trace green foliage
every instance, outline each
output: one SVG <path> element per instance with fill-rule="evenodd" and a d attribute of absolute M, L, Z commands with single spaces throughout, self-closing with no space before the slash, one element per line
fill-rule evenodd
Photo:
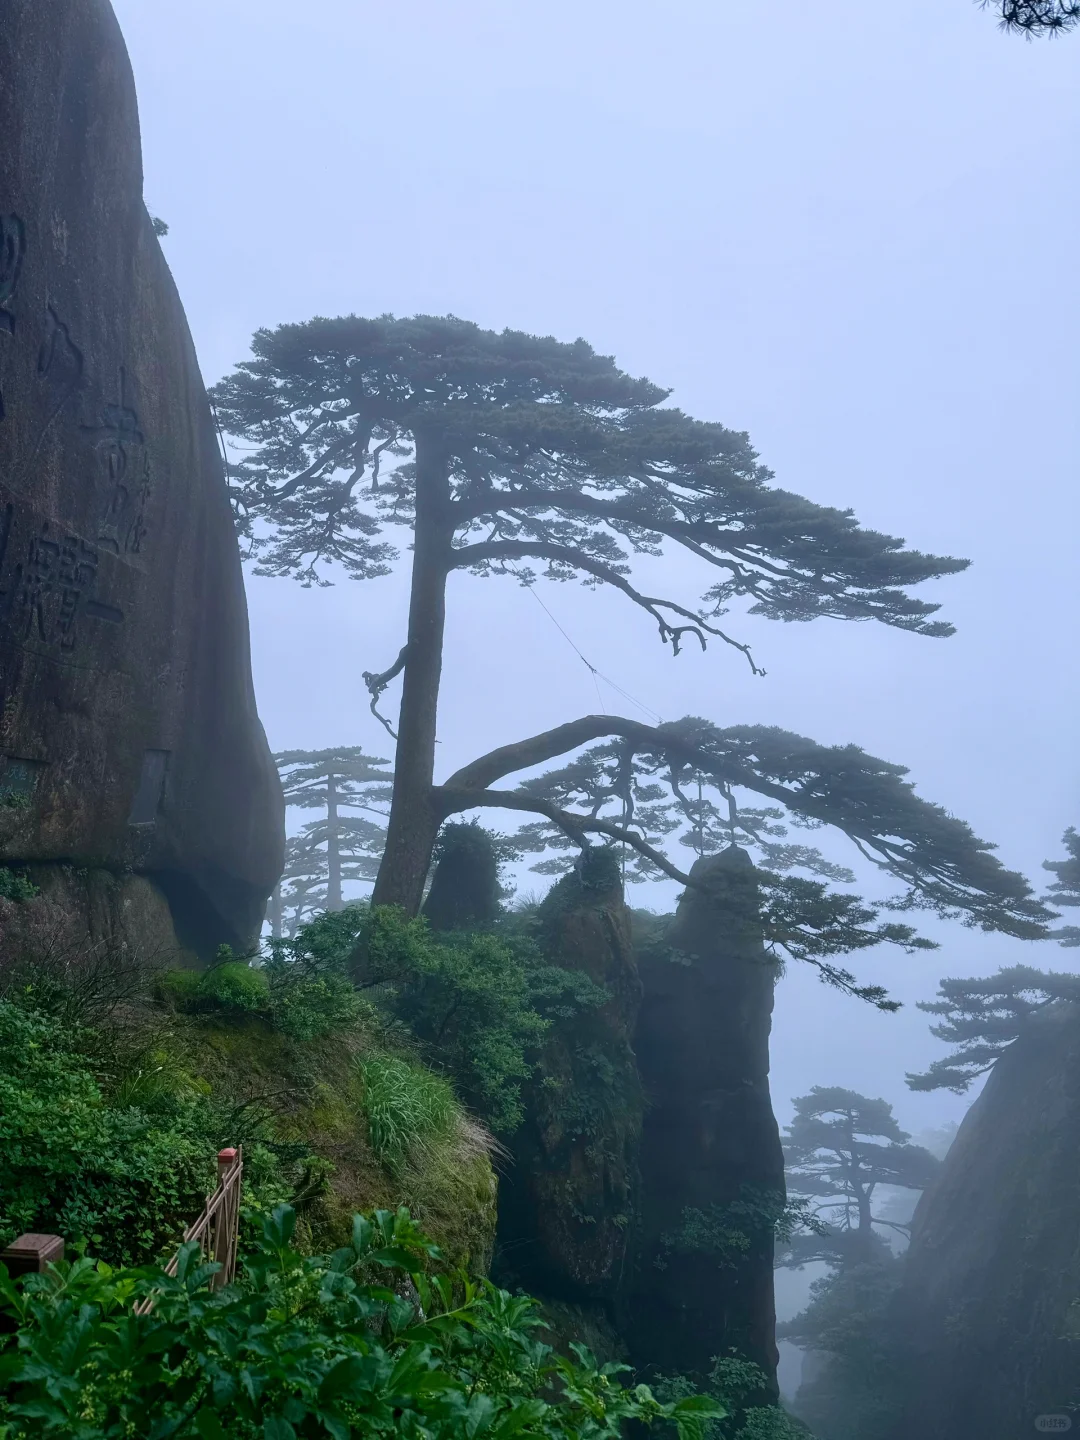
<path fill-rule="evenodd" d="M 18 873 L 7 867 L 0 867 L 0 899 L 8 900 L 17 903 L 21 903 L 32 899 L 39 894 L 38 888 L 23 874 Z"/>
<path fill-rule="evenodd" d="M 222 1139 L 214 1135 L 215 1117 L 203 1096 L 145 1092 L 140 1103 L 109 1102 L 96 1078 L 93 1056 L 78 1048 L 79 1036 L 50 1016 L 34 1013 L 0 1000 L 0 1243 L 6 1244 L 21 1231 L 42 1231 L 89 1239 L 113 1260 L 130 1264 L 150 1257 L 197 1213 L 213 1180 L 213 1157 Z"/>
<path fill-rule="evenodd" d="M 711 1204 L 704 1209 L 689 1207 L 684 1208 L 678 1230 L 661 1236 L 661 1246 L 668 1251 L 708 1255 L 723 1268 L 736 1268 L 740 1261 L 771 1238 L 787 1244 L 795 1231 L 807 1228 L 818 1235 L 824 1233 L 824 1227 L 810 1211 L 807 1200 L 800 1198 L 786 1199 L 783 1193 L 765 1190 L 757 1186 L 742 1185 L 739 1199 L 723 1204 Z"/>
<path fill-rule="evenodd" d="M 898 1008 L 881 986 L 862 986 L 835 958 L 888 943 L 910 951 L 937 948 L 898 916 L 919 910 L 1028 939 L 1045 938 L 1051 914 L 1021 874 L 1007 871 L 966 824 L 916 795 L 903 767 L 878 759 L 855 746 L 827 747 L 774 727 L 737 726 L 722 730 L 704 719 L 689 717 L 654 727 L 617 720 L 609 727 L 621 737 L 582 751 L 566 765 L 523 782 L 520 792 L 562 812 L 560 824 L 549 818 L 524 826 L 514 839 L 523 849 L 556 854 L 534 867 L 551 874 L 567 868 L 580 841 L 566 832 L 597 830 L 623 843 L 629 880 L 661 875 L 660 856 L 673 865 L 672 839 L 703 856 L 736 844 L 753 854 L 758 867 L 745 873 L 746 902 L 772 951 L 815 965 L 824 981 L 886 1010 Z M 833 827 L 901 884 L 894 898 L 873 904 L 835 885 L 853 884 L 856 876 L 809 845 L 795 843 L 789 831 Z"/>
<path fill-rule="evenodd" d="M 339 917 L 324 916 L 300 932 L 290 953 L 335 950 L 339 956 L 355 955 L 356 978 L 375 992 L 380 1009 L 409 1029 L 428 1055 L 448 1073 L 460 1097 L 498 1133 L 513 1132 L 522 1118 L 522 1086 L 535 1066 L 534 1054 L 554 1016 L 602 1002 L 603 992 L 584 977 L 545 964 L 529 938 L 508 932 L 451 932 L 434 936 L 423 919 L 411 919 L 391 907 L 348 907 Z"/>
<path fill-rule="evenodd" d="M 234 958 L 228 947 L 221 947 L 217 964 L 207 971 L 175 970 L 164 972 L 157 980 L 158 993 L 175 1008 L 195 1014 L 225 1012 L 256 1014 L 281 1033 L 299 1041 L 310 1041 L 335 1032 L 354 1028 L 373 1012 L 342 968 L 340 952 L 327 953 L 324 948 L 314 953 L 284 942 L 271 942 L 266 956 L 256 965 Z"/>
<path fill-rule="evenodd" d="M 540 1319 L 534 1303 L 485 1284 L 466 1284 L 458 1302 L 450 1281 L 422 1273 L 436 1253 L 404 1210 L 355 1217 L 351 1244 L 330 1256 L 304 1257 L 293 1247 L 295 1213 L 282 1206 L 264 1220 L 261 1246 L 248 1260 L 242 1284 L 215 1293 L 206 1286 L 214 1267 L 200 1265 L 195 1245 L 184 1247 L 175 1281 L 158 1270 L 116 1274 L 81 1261 L 15 1286 L 0 1271 L 0 1296 L 18 1328 L 0 1343 L 0 1433 L 8 1440 L 51 1436 L 71 1440 L 295 1440 L 299 1437 L 393 1436 L 408 1440 L 504 1440 L 525 1435 L 556 1440 L 616 1440 L 628 1421 L 674 1426 L 682 1440 L 701 1440 L 706 1424 L 724 1412 L 715 1399 L 691 1396 L 660 1402 L 646 1386 L 621 1387 L 618 1366 L 598 1366 L 582 1348 L 573 1361 L 557 1357 L 534 1335 Z M 131 1301 L 154 1293 L 151 1314 L 134 1316 Z"/>
<path fill-rule="evenodd" d="M 265 1011 L 269 1007 L 270 988 L 267 976 L 244 961 L 225 959 L 202 974 L 198 992 L 200 997 L 223 1008 L 252 1012 Z"/>
<path fill-rule="evenodd" d="M 163 971 L 156 977 L 155 990 L 160 998 L 179 1009 L 184 1009 L 195 1004 L 201 995 L 203 972 L 189 968 L 181 968 Z"/>
<path fill-rule="evenodd" d="M 501 917 L 503 893 L 499 872 L 501 862 L 516 857 L 519 852 L 474 821 L 443 824 L 433 852 L 435 867 L 430 888 L 423 907 L 423 913 L 434 931 L 477 930 L 493 927 Z"/>
<path fill-rule="evenodd" d="M 255 548 L 259 572 L 327 584 L 321 568 L 335 563 L 359 579 L 386 573 L 396 553 L 381 535 L 389 525 L 410 523 L 417 511 L 416 475 L 429 450 L 448 482 L 441 513 L 449 522 L 444 555 L 448 567 L 532 581 L 531 560 L 553 578 L 611 583 L 644 607 L 676 649 L 684 635 L 723 635 L 713 622 L 732 600 L 748 597 L 755 611 L 777 619 L 872 618 L 929 635 L 948 635 L 952 627 L 929 618 L 938 606 L 911 598 L 906 587 L 966 568 L 966 562 L 907 551 L 898 539 L 860 529 L 851 512 L 823 507 L 772 486 L 745 435 L 665 407 L 666 389 L 628 375 L 582 340 L 567 344 L 515 331 L 491 332 L 454 316 L 319 318 L 255 333 L 252 356 L 212 390 L 222 429 L 239 444 L 229 479 L 239 527 Z M 623 577 L 631 554 L 655 554 L 666 540 L 721 572 L 697 609 L 636 595 Z"/>
<path fill-rule="evenodd" d="M 370 1141 L 376 1155 L 398 1170 L 411 1152 L 431 1148 L 432 1142 L 446 1138 L 454 1129 L 460 1112 L 451 1087 L 443 1078 L 422 1067 L 394 1055 L 375 1055 L 358 1060 L 357 1066 L 362 1082 L 362 1109 L 367 1121 Z"/>
<path fill-rule="evenodd" d="M 779 1406 L 746 1405 L 766 1385 L 766 1377 L 761 1368 L 734 1353 L 714 1358 L 705 1388 L 706 1394 L 713 1398 L 725 1413 L 710 1420 L 704 1426 L 701 1440 L 799 1440 L 808 1433 L 799 1421 L 793 1419 Z M 697 1387 L 689 1377 L 677 1374 L 657 1377 L 652 1387 L 656 1397 L 670 1403 L 694 1394 Z"/>
<path fill-rule="evenodd" d="M 871 1262 L 849 1266 L 812 1283 L 810 1304 L 799 1316 L 777 1325 L 777 1336 L 809 1350 L 826 1353 L 831 1359 L 814 1381 L 800 1392 L 800 1411 L 814 1431 L 833 1440 L 882 1440 L 896 1433 L 894 1428 L 901 1406 L 904 1343 L 892 1317 L 893 1301 L 902 1276 L 902 1262 L 882 1251 Z"/>
<path fill-rule="evenodd" d="M 999 14 L 1001 29 L 1025 35 L 1026 39 L 1041 34 L 1053 36 L 1059 34 L 1080 24 L 1080 4 L 1073 0 L 978 0 L 983 8 L 992 8 Z"/>
<path fill-rule="evenodd" d="M 950 1054 L 932 1062 L 926 1073 L 906 1075 L 909 1088 L 922 1092 L 942 1088 L 963 1094 L 976 1078 L 990 1070 L 1003 1053 L 1021 1033 L 1031 1015 L 1048 1004 L 1056 1002 L 1080 1003 L 1080 976 L 1068 973 L 1040 971 L 1028 966 L 1012 966 L 984 978 L 946 978 L 940 982 L 937 1001 L 917 1003 L 920 1010 L 943 1018 L 930 1028 L 933 1035 L 953 1047 Z"/>

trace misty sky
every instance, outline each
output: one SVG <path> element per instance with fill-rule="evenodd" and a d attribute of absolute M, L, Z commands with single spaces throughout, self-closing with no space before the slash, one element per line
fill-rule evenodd
<path fill-rule="evenodd" d="M 1003 36 L 971 0 L 843 0 L 747 5 L 728 0 L 501 0 L 306 0 L 114 0 L 133 57 L 143 120 L 147 204 L 172 227 L 165 243 L 209 383 L 243 358 L 253 329 L 320 315 L 437 312 L 591 343 L 629 370 L 674 388 L 674 401 L 695 416 L 747 430 L 779 483 L 929 550 L 972 557 L 973 569 L 932 589 L 960 634 L 937 642 L 866 625 L 742 623 L 769 675 L 756 680 L 730 650 L 670 657 L 647 619 L 616 597 L 570 585 L 544 585 L 543 600 L 597 668 L 662 716 L 781 725 L 827 743 L 850 742 L 910 767 L 919 789 L 1000 843 L 1002 859 L 1034 876 L 1080 813 L 1077 752 L 1077 184 L 1080 36 L 1032 44 Z M 860 977 L 884 980 L 906 1008 L 891 1018 L 827 990 L 794 964 L 778 990 L 772 1078 L 778 1114 L 812 1084 L 840 1084 L 888 1096 L 912 1131 L 961 1115 L 967 1100 L 906 1092 L 902 1075 L 942 1053 L 913 1001 L 930 997 L 941 974 L 987 973 L 1007 963 L 1075 969 L 1080 954 L 938 926 L 941 952 L 859 961 Z M 404 588 L 396 578 L 307 592 L 289 580 L 249 580 L 255 674 L 262 714 L 273 748 L 358 744 L 385 756 L 387 739 L 369 715 L 360 671 L 385 667 L 404 640 Z M 590 674 L 534 599 L 512 581 L 454 577 L 440 732 L 441 774 L 486 749 L 596 709 L 639 714 Z M 713 579 L 672 560 L 644 570 L 692 603 Z M 662 906 L 670 893 L 640 888 L 631 901 Z"/>

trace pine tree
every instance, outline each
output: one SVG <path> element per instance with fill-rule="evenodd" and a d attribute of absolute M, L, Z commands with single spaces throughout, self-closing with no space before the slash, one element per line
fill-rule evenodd
<path fill-rule="evenodd" d="M 950 1054 L 933 1062 L 924 1074 L 907 1074 L 907 1084 L 920 1092 L 942 1088 L 964 1094 L 978 1077 L 989 1071 L 1007 1048 L 1021 1034 L 1030 1016 L 1052 1002 L 1080 1003 L 1080 975 L 1040 971 L 1027 966 L 1013 966 L 986 978 L 942 979 L 937 1000 L 917 1004 L 922 1011 L 943 1018 L 930 1028 L 933 1035 L 954 1047 Z"/>
<path fill-rule="evenodd" d="M 899 1127 L 890 1103 L 838 1087 L 814 1087 L 807 1095 L 794 1100 L 795 1116 L 786 1133 L 784 1146 L 788 1195 L 807 1199 L 820 1226 L 795 1233 L 781 1252 L 778 1264 L 796 1267 L 819 1259 L 842 1269 L 875 1261 L 886 1253 L 881 1230 L 892 1230 L 907 1234 L 909 1226 L 888 1218 L 874 1204 L 875 1191 L 888 1186 L 920 1192 L 934 1177 L 941 1163 L 927 1149 L 908 1143 L 911 1137 Z"/>
<path fill-rule="evenodd" d="M 940 983 L 937 1000 L 917 1004 L 924 1012 L 944 1018 L 930 1029 L 934 1036 L 955 1047 L 950 1054 L 933 1062 L 925 1073 L 907 1075 L 908 1087 L 921 1091 L 945 1088 L 959 1094 L 967 1091 L 975 1079 L 989 1071 L 1004 1052 L 1020 1034 L 1032 1013 L 1055 1001 L 1080 1003 L 1080 976 L 1067 973 L 1041 971 L 1028 966 L 1012 966 L 985 978 L 944 978 Z M 1080 836 L 1072 826 L 1063 835 L 1067 859 L 1044 862 L 1043 867 L 1056 876 L 1045 897 L 1051 904 L 1066 907 L 1080 906 Z M 1046 932 L 1066 949 L 1080 945 L 1080 927 L 1064 926 Z"/>
<path fill-rule="evenodd" d="M 1028 37 L 1039 34 L 1056 35 L 1074 27 L 1080 22 L 1080 4 L 1073 0 L 978 0 L 982 8 L 992 8 L 999 14 L 1001 27 L 1006 30 L 1022 34 Z"/>
<path fill-rule="evenodd" d="M 548 808 L 548 819 L 527 824 L 512 839 L 520 848 L 550 855 L 532 868 L 544 873 L 561 873 L 571 866 L 579 843 L 565 820 L 572 813 L 583 827 L 622 841 L 634 857 L 623 871 L 630 881 L 665 875 L 687 884 L 689 877 L 671 861 L 673 845 L 700 857 L 736 844 L 750 852 L 756 863 L 755 882 L 761 896 L 760 921 L 772 950 L 815 964 L 824 980 L 885 1008 L 896 1008 L 880 987 L 859 987 L 850 971 L 835 965 L 836 957 L 888 942 L 910 950 L 936 947 L 897 918 L 881 919 L 883 910 L 902 912 L 923 908 L 1026 938 L 1043 937 L 1049 912 L 1031 897 L 1027 881 L 1003 869 L 966 825 L 916 797 L 902 767 L 883 762 L 854 747 L 826 747 L 775 728 L 737 727 L 722 731 L 703 720 L 690 717 L 652 730 L 652 741 L 621 740 L 584 749 L 570 764 L 524 781 L 519 790 L 531 801 L 520 808 Z M 868 855 L 903 884 L 893 901 L 871 904 L 842 886 L 854 885 L 854 873 L 791 835 L 830 826 L 846 833 L 864 859 Z M 764 806 L 746 803 L 759 797 L 771 802 Z"/>
<path fill-rule="evenodd" d="M 1064 832 L 1063 843 L 1067 852 L 1067 859 L 1043 862 L 1043 868 L 1055 874 L 1056 880 L 1050 885 L 1046 898 L 1050 904 L 1070 908 L 1080 906 L 1080 836 L 1074 827 L 1070 827 Z M 1054 932 L 1054 936 L 1065 947 L 1080 947 L 1080 927 L 1066 926 Z"/>
<path fill-rule="evenodd" d="M 393 797 L 385 856 L 373 899 L 418 910 L 439 824 L 458 808 L 455 797 L 433 780 L 448 575 L 455 571 L 535 582 L 538 570 L 551 579 L 610 585 L 649 617 L 675 652 L 688 641 L 730 644 L 756 668 L 747 646 L 716 623 L 734 601 L 779 620 L 871 619 L 928 636 L 947 636 L 952 627 L 932 617 L 938 607 L 908 593 L 917 583 L 964 569 L 967 562 L 908 551 L 900 540 L 860 528 L 850 512 L 823 507 L 774 486 L 745 435 L 664 407 L 668 392 L 646 380 L 632 378 L 581 340 L 568 345 L 511 331 L 489 332 L 452 317 L 366 320 L 353 316 L 257 332 L 253 357 L 214 389 L 222 429 L 244 448 L 229 474 L 239 523 L 256 555 L 258 573 L 295 576 L 305 584 L 326 584 L 328 565 L 360 579 L 386 573 L 396 555 L 385 534 L 392 526 L 405 526 L 412 544 L 410 610 L 406 643 L 390 668 L 366 675 L 374 707 L 389 684 L 402 675 Z M 677 548 L 712 575 L 701 602 L 644 594 L 629 579 L 633 555 L 656 555 L 665 546 Z"/>
<path fill-rule="evenodd" d="M 319 910 L 340 910 L 345 902 L 345 885 L 374 882 L 386 837 L 385 821 L 392 789 L 392 774 L 384 768 L 387 761 L 369 756 L 357 747 L 338 747 L 320 751 L 285 751 L 274 756 L 281 777 L 286 806 L 323 812 L 287 840 L 285 869 L 270 906 L 273 934 L 281 935 L 288 914 L 292 934 L 302 920 Z"/>
<path fill-rule="evenodd" d="M 634 825 L 609 814 L 562 805 L 528 785 L 502 790 L 493 782 L 603 741 L 617 746 L 623 767 L 652 769 L 659 777 L 694 773 L 729 791 L 747 790 L 806 826 L 835 825 L 871 860 L 902 883 L 899 909 L 924 908 L 1030 939 L 1044 935 L 1046 914 L 1023 877 L 1006 871 L 965 825 L 914 795 L 902 769 L 849 747 L 823 747 L 789 732 L 750 726 L 721 730 L 703 720 L 651 727 L 616 716 L 587 716 L 481 756 L 438 785 L 433 778 L 448 577 L 457 570 L 532 584 L 540 577 L 608 585 L 648 615 L 675 654 L 687 642 L 728 644 L 760 674 L 748 647 L 716 622 L 733 603 L 776 620 L 870 619 L 926 636 L 946 637 L 953 628 L 934 616 L 938 606 L 912 597 L 910 586 L 964 569 L 967 562 L 909 551 L 900 540 L 860 528 L 849 511 L 831 510 L 774 487 L 745 435 L 662 406 L 669 392 L 625 374 L 581 340 L 569 345 L 508 331 L 496 335 L 457 319 L 324 319 L 255 334 L 254 356 L 215 389 L 220 421 L 245 448 L 230 477 L 240 528 L 249 537 L 260 572 L 325 585 L 328 565 L 359 579 L 386 573 L 395 556 L 385 532 L 402 525 L 411 541 L 411 596 L 406 644 L 388 670 L 366 674 L 373 713 L 390 682 L 402 675 L 393 793 L 385 851 L 371 899 L 418 911 L 438 829 L 450 816 L 482 808 L 514 809 L 551 821 L 580 849 L 595 835 L 624 844 L 679 883 L 696 883 Z M 887 939 L 919 944 L 908 926 L 873 926 L 875 911 L 799 876 L 784 876 L 778 925 L 792 954 L 822 954 L 818 932 L 832 930 L 825 954 Z M 629 578 L 634 555 L 657 555 L 667 546 L 694 560 L 711 581 L 698 604 L 642 593 Z"/>

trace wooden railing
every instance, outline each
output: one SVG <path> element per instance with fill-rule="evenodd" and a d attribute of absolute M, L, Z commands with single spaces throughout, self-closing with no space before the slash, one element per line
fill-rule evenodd
<path fill-rule="evenodd" d="M 221 1267 L 211 1281 L 212 1288 L 222 1288 L 235 1278 L 238 1245 L 240 1201 L 243 1169 L 242 1147 L 224 1149 L 218 1153 L 218 1181 L 216 1190 L 208 1197 L 202 1215 L 184 1232 L 182 1243 L 198 1242 L 202 1259 L 217 1262 Z M 136 1314 L 147 1314 L 153 1307 L 154 1297 L 150 1294 L 135 1306 Z M 179 1261 L 179 1251 L 165 1267 L 166 1274 L 175 1278 Z"/>

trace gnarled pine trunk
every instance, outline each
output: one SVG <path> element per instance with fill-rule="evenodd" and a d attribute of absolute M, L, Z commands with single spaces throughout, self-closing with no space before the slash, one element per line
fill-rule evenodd
<path fill-rule="evenodd" d="M 397 905 L 414 915 L 419 909 L 432 852 L 442 817 L 434 801 L 433 790 L 437 713 L 445 623 L 445 590 L 452 557 L 453 523 L 446 451 L 438 441 L 420 433 L 416 441 L 416 516 L 408 633 L 395 762 L 395 777 L 385 850 L 372 895 L 373 905 Z"/>

